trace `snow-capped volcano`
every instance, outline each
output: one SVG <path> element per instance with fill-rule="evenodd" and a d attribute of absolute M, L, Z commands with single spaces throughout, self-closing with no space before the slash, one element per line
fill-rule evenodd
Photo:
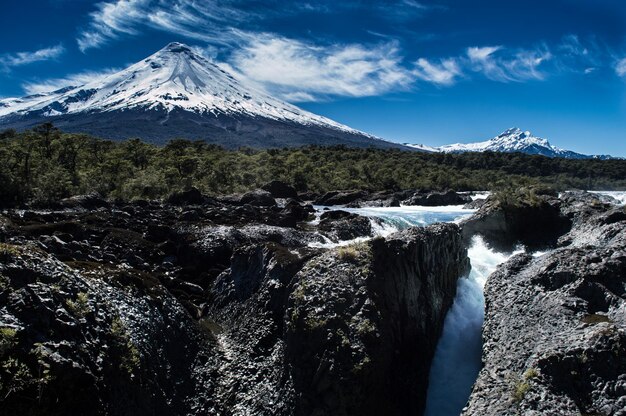
<path fill-rule="evenodd" d="M 175 137 L 200 138 L 232 147 L 247 145 L 263 147 L 309 144 L 348 144 L 362 146 L 395 147 L 399 145 L 381 140 L 321 116 L 316 115 L 275 98 L 236 79 L 211 61 L 196 53 L 189 46 L 179 43 L 170 43 L 166 47 L 149 57 L 121 71 L 84 85 L 69 87 L 48 93 L 0 101 L 0 127 L 28 128 L 44 121 L 51 121 L 64 130 L 84 132 L 115 139 L 134 137 L 160 141 Z"/>
<path fill-rule="evenodd" d="M 606 155 L 594 156 L 590 156 L 559 148 L 550 144 L 548 140 L 534 136 L 528 131 L 523 131 L 518 128 L 510 128 L 494 138 L 486 141 L 471 143 L 459 143 L 430 148 L 427 149 L 435 152 L 452 153 L 475 152 L 485 152 L 489 151 L 494 152 L 514 153 L 516 152 L 551 157 L 570 158 L 574 159 L 595 158 L 607 159 L 611 157 Z M 406 144 L 409 146 L 422 149 L 424 145 L 414 145 Z"/>

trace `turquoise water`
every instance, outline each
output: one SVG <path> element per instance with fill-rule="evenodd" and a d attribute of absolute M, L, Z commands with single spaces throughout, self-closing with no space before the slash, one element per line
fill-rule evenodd
<path fill-rule="evenodd" d="M 406 206 L 408 207 L 372 208 L 342 208 L 342 210 L 353 212 L 366 216 L 380 218 L 388 225 L 392 226 L 396 230 L 403 229 L 412 226 L 426 226 L 433 223 L 440 222 L 458 222 L 465 218 L 469 217 L 476 210 L 470 210 L 464 209 L 460 206 L 428 207 Z"/>

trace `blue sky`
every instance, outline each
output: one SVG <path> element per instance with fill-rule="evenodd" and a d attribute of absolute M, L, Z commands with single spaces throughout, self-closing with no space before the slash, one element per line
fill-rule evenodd
<path fill-rule="evenodd" d="M 241 0 L 112 0 L 93 2 L 82 0 L 23 0 L 4 3 L 0 20 L 0 97 L 18 96 L 90 80 L 140 60 L 172 41 L 187 42 L 236 74 L 297 105 L 362 130 L 396 141 L 438 145 L 487 139 L 514 125 L 550 140 L 554 145 L 585 153 L 608 153 L 626 157 L 626 2 L 619 0 L 472 1 L 468 0 L 390 0 L 382 2 L 359 0 L 302 2 Z"/>

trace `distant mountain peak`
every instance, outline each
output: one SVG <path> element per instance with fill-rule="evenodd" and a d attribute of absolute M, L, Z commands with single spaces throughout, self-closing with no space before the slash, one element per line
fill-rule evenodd
<path fill-rule="evenodd" d="M 448 153 L 481 152 L 525 153 L 550 157 L 557 157 L 579 159 L 592 158 L 608 159 L 612 157 L 606 155 L 592 156 L 586 155 L 563 149 L 554 146 L 546 139 L 534 136 L 530 131 L 524 131 L 517 127 L 513 127 L 506 130 L 492 139 L 484 141 L 471 143 L 457 143 L 433 148 L 421 145 L 407 145 L 417 149 L 429 151 Z"/>
<path fill-rule="evenodd" d="M 482 143 L 490 143 L 486 146 L 498 147 L 499 146 L 505 149 L 511 148 L 512 149 L 517 149 L 533 145 L 544 147 L 556 151 L 562 150 L 551 145 L 548 140 L 533 136 L 530 131 L 522 131 L 520 128 L 514 127 L 506 130 L 495 138 Z"/>
<path fill-rule="evenodd" d="M 517 127 L 513 127 L 506 130 L 494 138 L 489 140 L 473 143 L 459 143 L 442 146 L 438 150 L 447 153 L 474 152 L 483 152 L 487 151 L 500 152 L 518 152 L 532 154 L 538 154 L 553 157 L 566 157 L 567 151 L 563 150 L 551 145 L 548 140 L 533 136 L 530 131 L 524 131 Z"/>

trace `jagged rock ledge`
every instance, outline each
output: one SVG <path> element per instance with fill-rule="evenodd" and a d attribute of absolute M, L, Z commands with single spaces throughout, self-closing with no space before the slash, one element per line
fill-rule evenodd
<path fill-rule="evenodd" d="M 10 212 L 0 218 L 0 385 L 3 410 L 10 414 L 184 414 L 363 415 L 419 413 L 423 406 L 431 359 L 448 309 L 454 297 L 457 279 L 469 271 L 467 254 L 457 225 L 439 225 L 400 232 L 389 237 L 329 250 L 307 247 L 319 238 L 317 230 L 302 222 L 308 218 L 308 208 L 293 200 L 281 206 L 241 204 L 240 200 L 216 201 L 191 192 L 173 199 L 170 205 L 141 202 L 120 205 L 115 202 L 104 204 L 91 197 L 67 202 L 72 208 L 47 212 Z M 291 218 L 291 228 L 276 226 L 283 218 Z M 249 199 L 268 201 L 267 195 L 258 193 Z"/>

